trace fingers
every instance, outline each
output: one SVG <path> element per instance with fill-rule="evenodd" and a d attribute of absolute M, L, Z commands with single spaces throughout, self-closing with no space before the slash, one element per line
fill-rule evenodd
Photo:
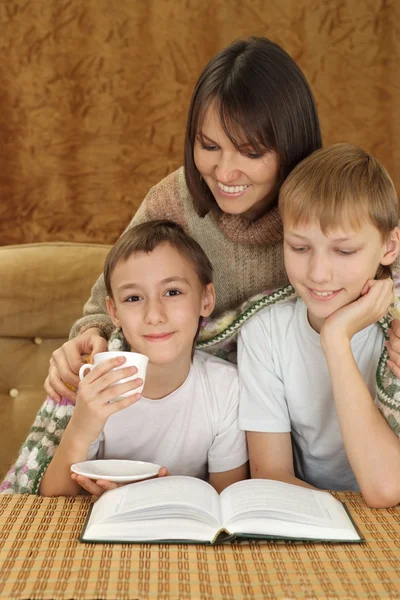
<path fill-rule="evenodd" d="M 83 364 L 82 356 L 88 353 L 79 337 L 65 343 L 61 348 L 59 353 L 53 355 L 61 376 L 65 382 L 76 385 L 79 383 L 79 377 L 78 375 L 80 366 Z"/>
<path fill-rule="evenodd" d="M 380 280 L 371 280 L 367 281 L 368 291 L 364 294 L 364 298 L 373 305 L 373 310 L 377 320 L 383 317 L 393 300 L 393 280 L 390 278 Z"/>
<path fill-rule="evenodd" d="M 400 320 L 398 319 L 393 319 L 391 323 L 391 327 L 388 332 L 392 331 L 395 337 L 394 339 L 396 338 L 400 338 Z M 400 353 L 400 339 L 399 342 L 399 346 L 398 350 Z"/>
<path fill-rule="evenodd" d="M 400 355 L 400 338 L 396 334 L 394 330 L 393 325 L 394 322 L 392 322 L 391 326 L 387 331 L 387 335 L 388 333 L 389 340 L 388 344 L 393 353 L 398 354 Z"/>
<path fill-rule="evenodd" d="M 390 361 L 387 362 L 389 368 L 392 372 L 396 378 L 400 379 L 400 369 L 398 365 L 398 363 L 396 363 L 390 360 Z"/>
<path fill-rule="evenodd" d="M 93 384 L 97 382 L 102 385 L 100 386 L 104 389 L 125 379 L 130 378 L 137 374 L 138 370 L 135 366 L 128 366 L 116 369 L 116 367 L 121 366 L 119 358 L 113 358 L 99 364 L 85 375 L 84 380 L 87 383 Z M 132 383 L 139 380 L 137 379 L 126 382 L 122 382 L 121 385 L 125 383 Z M 133 389 L 139 386 L 136 384 Z M 128 387 L 127 391 L 132 388 Z"/>
<path fill-rule="evenodd" d="M 94 336 L 90 342 L 91 346 L 91 357 L 92 359 L 95 354 L 107 351 L 107 342 L 103 337 L 99 336 Z"/>
<path fill-rule="evenodd" d="M 97 484 L 97 483 L 83 476 L 72 473 L 70 477 L 84 489 L 91 494 L 97 497 L 101 496 L 104 493 L 105 489 Z"/>
<path fill-rule="evenodd" d="M 395 376 L 400 380 L 400 320 L 396 319 L 393 319 L 390 327 L 387 332 L 389 339 L 385 344 L 389 357 L 388 366 Z"/>
<path fill-rule="evenodd" d="M 71 354 L 71 350 L 66 347 L 69 341 L 60 348 L 54 351 L 50 361 L 50 365 L 56 373 L 56 377 L 63 382 L 77 387 L 79 383 L 79 377 L 78 375 L 79 369 L 83 362 L 81 355 L 73 353 L 73 357 Z"/>
<path fill-rule="evenodd" d="M 108 389 L 109 394 L 103 398 L 108 401 L 127 392 L 133 391 L 143 385 L 143 381 L 140 377 L 119 383 L 122 380 L 133 377 L 138 371 L 136 367 L 131 366 L 115 369 L 121 366 L 125 359 L 122 357 L 117 357 L 103 362 L 99 364 L 90 372 L 85 376 L 84 381 L 86 385 L 91 385 L 93 390 L 96 390 L 98 394 Z"/>
<path fill-rule="evenodd" d="M 109 415 L 114 414 L 114 413 L 124 409 L 137 402 L 141 397 L 141 393 L 134 393 L 124 398 L 113 401 L 117 396 L 116 395 L 108 401 L 109 407 Z M 118 387 L 116 386 L 115 390 Z"/>
<path fill-rule="evenodd" d="M 61 401 L 61 397 L 65 397 L 72 402 L 75 403 L 76 399 L 76 393 L 68 387 L 61 379 L 58 372 L 57 368 L 51 364 L 49 369 L 49 373 L 46 379 L 45 384 L 45 390 L 53 399 L 57 401 Z"/>
<path fill-rule="evenodd" d="M 47 395 L 57 402 L 61 402 L 61 395 L 56 392 L 51 385 L 49 381 L 49 376 L 48 376 L 45 381 L 44 386 Z"/>
<path fill-rule="evenodd" d="M 394 291 L 393 280 L 390 278 L 379 280 L 368 280 L 364 289 L 365 290 L 367 285 L 367 289 L 365 293 L 369 292 L 374 294 L 378 297 L 381 297 L 392 301 L 393 297 L 393 289 Z"/>
<path fill-rule="evenodd" d="M 96 481 L 96 485 L 102 489 L 104 491 L 106 491 L 114 489 L 118 487 L 122 487 L 120 486 L 125 484 L 113 482 L 106 480 L 105 480 L 100 479 Z"/>
<path fill-rule="evenodd" d="M 122 379 L 130 378 L 137 373 L 137 368 L 130 366 L 125 367 L 114 370 L 124 362 L 124 358 L 119 357 L 110 359 L 101 363 L 86 375 L 80 385 L 79 392 L 79 398 L 85 403 L 95 402 L 97 406 L 104 405 L 108 405 L 113 400 L 124 394 L 129 393 L 129 396 L 118 401 L 114 407 L 110 405 L 108 409 L 105 413 L 107 417 L 111 414 L 129 406 L 141 397 L 139 393 L 135 394 L 134 390 L 143 385 L 143 380 L 140 378 L 135 378 L 121 383 L 117 383 Z"/>
<path fill-rule="evenodd" d="M 400 379 L 400 340 L 394 333 L 390 328 L 387 333 L 388 333 L 389 339 L 385 344 L 389 357 L 388 366 L 396 377 Z"/>
<path fill-rule="evenodd" d="M 124 484 L 109 481 L 100 479 L 95 481 L 81 475 L 75 473 L 71 473 L 71 478 L 77 483 L 84 489 L 91 494 L 98 498 L 105 492 L 119 487 Z"/>
<path fill-rule="evenodd" d="M 95 354 L 107 350 L 107 341 L 102 337 L 97 329 L 91 328 L 75 338 L 65 343 L 62 347 L 64 357 L 70 371 L 76 376 L 79 372 L 80 367 L 82 364 L 82 356 L 85 355 Z M 71 381 L 63 380 L 69 383 L 74 383 Z"/>
<path fill-rule="evenodd" d="M 115 357 L 104 361 L 96 365 L 95 368 L 85 374 L 84 381 L 87 383 L 93 383 L 101 379 L 105 384 L 106 387 L 118 381 L 123 378 L 131 376 L 137 372 L 136 367 L 128 366 L 114 371 L 112 370 L 122 366 L 125 361 L 125 357 Z"/>
<path fill-rule="evenodd" d="M 52 354 L 51 365 L 53 369 L 50 381 L 53 388 L 60 393 L 59 387 L 59 381 L 77 387 L 79 383 L 79 370 L 83 363 L 82 356 L 89 354 L 93 355 L 99 352 L 107 350 L 107 343 L 105 339 L 99 335 L 98 330 L 92 329 L 65 343 Z"/>
<path fill-rule="evenodd" d="M 71 473 L 71 478 L 89 493 L 98 498 L 105 492 L 127 484 L 124 483 L 119 483 L 113 482 L 106 480 L 101 479 L 94 481 L 81 475 L 75 473 Z M 158 474 L 158 477 L 164 477 L 170 475 L 166 467 L 161 467 Z"/>
<path fill-rule="evenodd" d="M 385 344 L 389 357 L 388 367 L 389 367 L 397 378 L 400 378 L 400 320 L 394 319 L 391 323 L 391 327 L 387 330 L 387 334 L 389 339 Z"/>

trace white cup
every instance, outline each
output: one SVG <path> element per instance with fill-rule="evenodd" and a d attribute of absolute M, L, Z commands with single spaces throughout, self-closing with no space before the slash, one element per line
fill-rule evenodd
<path fill-rule="evenodd" d="M 142 385 L 134 390 L 124 393 L 114 398 L 112 401 L 121 399 L 131 395 L 134 393 L 140 393 L 143 389 L 148 361 L 148 357 L 142 354 L 133 352 L 113 351 L 108 351 L 95 354 L 93 357 L 94 364 L 89 363 L 82 365 L 79 371 L 79 377 L 81 381 L 84 377 L 87 370 L 91 370 L 104 361 L 121 356 L 125 357 L 126 361 L 120 366 L 114 368 L 113 371 L 130 366 L 135 366 L 139 371 L 134 375 L 120 380 L 110 386 L 110 387 L 139 378 L 143 379 L 143 385 Z"/>

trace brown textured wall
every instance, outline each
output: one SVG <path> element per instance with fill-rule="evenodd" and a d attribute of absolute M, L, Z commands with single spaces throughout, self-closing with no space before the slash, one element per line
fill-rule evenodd
<path fill-rule="evenodd" d="M 113 242 L 131 218 L 150 186 L 181 164 L 186 111 L 193 84 L 206 61 L 233 39 L 253 34 L 266 35 L 282 45 L 299 62 L 311 84 L 319 106 L 325 143 L 342 140 L 358 143 L 376 154 L 386 165 L 399 188 L 399 105 L 400 7 L 399 0 L 147 0 L 0 0 L 0 244 L 61 240 L 76 241 Z"/>

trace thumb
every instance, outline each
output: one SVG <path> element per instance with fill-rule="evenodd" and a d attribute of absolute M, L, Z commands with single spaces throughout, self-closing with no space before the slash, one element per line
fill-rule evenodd
<path fill-rule="evenodd" d="M 368 292 L 374 284 L 374 280 L 367 280 L 364 286 L 361 291 L 361 296 L 363 296 L 368 293 Z"/>
<path fill-rule="evenodd" d="M 104 338 L 99 336 L 95 336 L 91 341 L 91 355 L 93 358 L 93 355 L 101 352 L 105 352 L 107 349 L 107 342 Z"/>

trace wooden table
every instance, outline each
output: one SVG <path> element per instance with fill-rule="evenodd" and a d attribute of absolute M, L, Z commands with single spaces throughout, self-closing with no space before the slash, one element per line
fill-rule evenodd
<path fill-rule="evenodd" d="M 0 497 L 0 598 L 27 599 L 142 599 L 151 598 L 182 600 L 199 598 L 205 600 L 240 598 L 247 599 L 345 599 L 362 598 L 379 600 L 400 598 L 400 509 L 376 510 L 367 508 L 357 493 L 335 493 L 337 497 L 345 502 L 367 541 L 363 544 L 352 544 L 265 542 L 236 543 L 215 546 L 178 544 L 174 545 L 82 544 L 78 540 L 90 503 L 89 497 L 67 498 L 46 498 L 14 495 Z"/>

